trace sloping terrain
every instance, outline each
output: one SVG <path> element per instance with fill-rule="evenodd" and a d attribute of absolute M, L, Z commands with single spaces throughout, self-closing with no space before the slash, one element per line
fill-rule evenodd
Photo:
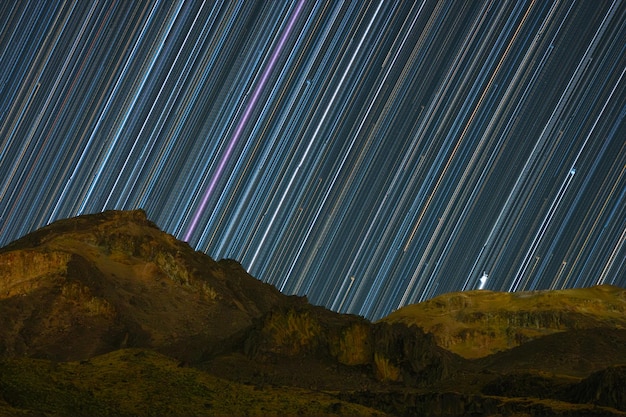
<path fill-rule="evenodd" d="M 447 373 L 455 356 L 436 346 L 431 337 L 416 329 L 410 330 L 402 325 L 373 324 L 361 317 L 339 314 L 309 304 L 305 298 L 288 296 L 248 275 L 236 261 L 227 260 L 215 261 L 161 231 L 140 211 L 122 212 L 110 211 L 56 222 L 0 249 L 0 355 L 9 360 L 26 357 L 51 361 L 46 364 L 84 361 L 129 348 L 152 349 L 176 361 L 238 383 L 242 381 L 262 387 L 273 386 L 336 390 L 345 388 L 344 383 L 351 380 L 354 387 L 392 382 L 437 381 Z M 9 406 L 20 406 L 12 394 L 3 397 Z M 4 382 L 6 388 L 19 379 L 19 371 Z M 57 377 L 68 382 L 63 387 L 73 390 L 65 372 Z M 336 378 L 327 379 L 328 369 L 335 372 Z M 312 408 L 305 413 L 318 414 L 317 408 Z M 30 369 L 32 365 L 24 361 L 23 366 Z"/>
<path fill-rule="evenodd" d="M 579 378 L 585 377 L 592 373 L 614 365 L 626 365 L 626 329 L 618 329 L 606 327 L 576 330 L 554 333 L 544 337 L 532 340 L 517 347 L 482 358 L 476 361 L 483 368 L 491 369 L 502 373 L 526 371 L 535 372 L 545 370 L 555 374 Z"/>
<path fill-rule="evenodd" d="M 0 249 L 0 415 L 58 416 L 99 415 L 274 415 L 585 416 L 626 416 L 622 386 L 626 361 L 625 290 L 607 286 L 586 289 L 511 294 L 483 291 L 449 294 L 400 310 L 376 323 L 354 315 L 339 314 L 308 303 L 305 297 L 287 296 L 251 276 L 233 260 L 216 261 L 159 230 L 142 211 L 109 212 L 58 221 Z"/>
<path fill-rule="evenodd" d="M 235 261 L 216 262 L 160 230 L 145 218 L 143 211 L 117 212 L 113 211 L 56 222 L 9 245 L 0 251 L 0 352 L 13 355 L 25 355 L 62 360 L 79 360 L 125 347 L 151 347 L 187 360 L 197 360 L 209 350 L 251 325 L 254 319 L 266 313 L 273 306 L 282 303 L 288 305 L 299 302 L 295 297 L 285 297 L 274 288 L 251 277 Z"/>
<path fill-rule="evenodd" d="M 531 340 L 559 332 L 605 327 L 626 329 L 626 290 L 608 284 L 591 288 L 510 293 L 486 291 L 473 291 L 445 294 L 424 302 L 404 307 L 394 312 L 381 321 L 389 323 L 403 323 L 407 325 L 416 325 L 433 334 L 438 345 L 467 358 L 478 358 L 518 346 Z"/>
<path fill-rule="evenodd" d="M 0 415 L 18 415 L 23 412 L 40 413 L 50 416 L 128 416 L 147 415 L 180 416 L 207 415 L 254 416 L 311 415 L 325 416 L 348 415 L 384 415 L 379 411 L 339 399 L 336 394 L 291 387 L 262 387 L 243 384 L 219 378 L 192 368 L 181 367 L 177 361 L 149 350 L 139 349 L 123 349 L 84 361 L 56 363 L 50 361 L 27 358 L 16 358 L 0 361 L 0 393 L 12 405 L 0 404 Z"/>

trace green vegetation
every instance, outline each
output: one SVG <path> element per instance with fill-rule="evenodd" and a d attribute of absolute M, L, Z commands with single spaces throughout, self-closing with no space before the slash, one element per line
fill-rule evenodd
<path fill-rule="evenodd" d="M 333 394 L 288 387 L 255 387 L 221 379 L 196 369 L 179 366 L 175 360 L 149 350 L 125 349 L 93 358 L 87 361 L 58 363 L 28 358 L 3 359 L 0 363 L 0 415 L 17 415 L 27 411 L 59 416 L 94 416 L 211 415 L 373 415 L 377 411 L 339 400 Z"/>

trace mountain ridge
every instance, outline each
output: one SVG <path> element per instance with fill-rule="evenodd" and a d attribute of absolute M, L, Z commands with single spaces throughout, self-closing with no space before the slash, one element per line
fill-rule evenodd
<path fill-rule="evenodd" d="M 111 211 L 57 222 L 12 243 L 0 250 L 0 296 L 11 304 L 21 305 L 23 310 L 28 310 L 26 297 L 37 301 L 39 313 L 33 307 L 28 318 L 37 329 L 29 333 L 50 334 L 63 334 L 65 328 L 76 328 L 75 320 L 81 318 L 94 328 L 110 333 L 106 341 L 111 346 L 159 347 L 167 351 L 188 343 L 187 338 L 201 334 L 215 342 L 229 337 L 252 324 L 253 319 L 267 312 L 273 304 L 299 302 L 295 297 L 285 297 L 273 287 L 249 276 L 235 261 L 227 260 L 217 262 L 205 255 L 194 251 L 186 244 L 159 230 L 141 211 L 123 212 Z M 106 352 L 104 347 L 58 355 L 56 359 L 79 360 L 92 354 Z M 48 317 L 67 315 L 62 323 L 46 321 L 40 312 L 45 305 L 50 309 Z M 66 340 L 74 337 L 71 332 L 59 340 L 59 348 L 67 345 Z M 191 356 L 199 357 L 203 353 L 194 351 Z M 38 345 L 33 338 L 28 345 Z M 4 341 L 10 338 L 4 333 Z"/>
<path fill-rule="evenodd" d="M 595 287 L 558 290 L 542 290 L 512 293 L 480 290 L 444 294 L 421 303 L 405 306 L 380 320 L 384 322 L 416 325 L 435 335 L 438 345 L 467 358 L 478 358 L 513 348 L 531 340 L 557 332 L 602 327 L 611 327 L 626 329 L 626 290 L 612 285 L 600 285 Z"/>
<path fill-rule="evenodd" d="M 508 318 L 514 335 L 533 325 L 535 332 L 479 359 L 468 359 L 441 345 L 439 328 L 429 328 L 420 322 L 419 305 L 405 308 L 375 323 L 357 315 L 341 314 L 309 303 L 305 297 L 289 296 L 249 275 L 236 260 L 214 260 L 159 229 L 141 210 L 102 212 L 54 222 L 0 249 L 0 415 L 74 415 L 77 400 L 87 415 L 106 415 L 106 409 L 117 415 L 189 414 L 314 415 L 468 415 L 626 415 L 622 397 L 617 394 L 624 374 L 626 331 L 622 323 L 624 290 L 606 287 L 544 294 L 561 300 L 558 308 L 533 294 L 451 293 L 425 305 L 449 318 L 449 323 L 474 323 L 474 335 L 486 334 L 496 341 L 501 323 L 491 329 L 484 321 L 502 321 L 502 298 L 515 297 L 527 304 Z M 585 318 L 587 325 L 563 327 L 557 332 L 543 331 L 578 319 L 576 308 L 566 308 L 573 298 L 600 319 Z M 169 372 L 180 387 L 171 403 L 139 404 L 140 399 L 170 394 L 171 387 L 163 377 Z M 257 400 L 262 409 L 240 396 L 215 396 L 228 385 Z M 49 377 L 37 378 L 29 368 L 45 369 Z M 485 305 L 484 298 L 496 297 L 495 311 Z M 134 397 L 119 389 L 115 385 L 139 391 Z M 78 375 L 89 380 L 81 384 Z M 234 408 L 232 401 L 243 402 Z"/>

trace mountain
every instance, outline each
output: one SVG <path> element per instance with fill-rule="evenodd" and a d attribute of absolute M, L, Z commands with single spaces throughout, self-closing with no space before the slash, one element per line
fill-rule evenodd
<path fill-rule="evenodd" d="M 64 416 L 69 415 L 428 415 L 440 416 L 473 415 L 626 415 L 621 389 L 626 363 L 623 290 L 613 287 L 534 293 L 508 294 L 477 292 L 451 294 L 400 310 L 375 324 L 356 315 L 339 314 L 309 303 L 305 297 L 288 296 L 249 275 L 235 260 L 214 260 L 162 231 L 141 210 L 106 212 L 57 221 L 0 249 L 0 415 Z M 461 337 L 466 348 L 475 340 L 487 341 L 481 355 L 467 353 L 453 342 Z"/>
<path fill-rule="evenodd" d="M 189 360 L 198 360 L 210 346 L 216 346 L 252 324 L 253 320 L 268 312 L 272 306 L 297 304 L 298 300 L 283 296 L 274 288 L 251 277 L 234 261 L 216 262 L 160 230 L 147 219 L 143 211 L 111 211 L 56 222 L 8 245 L 0 251 L 0 352 L 59 360 L 79 360 L 124 347 L 148 347 Z"/>
<path fill-rule="evenodd" d="M 438 345 L 467 358 L 478 358 L 521 345 L 529 341 L 554 333 L 606 327 L 611 328 L 626 329 L 626 290 L 611 285 L 602 285 L 590 288 L 509 293 L 482 290 L 445 294 L 424 302 L 404 307 L 384 318 L 382 322 L 415 325 L 434 335 Z"/>

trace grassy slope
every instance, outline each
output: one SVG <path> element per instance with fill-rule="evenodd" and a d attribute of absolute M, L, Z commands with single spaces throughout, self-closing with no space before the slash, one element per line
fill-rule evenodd
<path fill-rule="evenodd" d="M 59 363 L 27 358 L 6 359 L 0 362 L 0 415 L 18 415 L 22 413 L 43 413 L 56 416 L 77 415 L 101 416 L 106 415 L 130 416 L 167 415 L 311 415 L 321 416 L 340 415 L 383 415 L 378 411 L 337 399 L 333 394 L 288 387 L 255 387 L 221 379 L 192 368 L 180 367 L 175 360 L 149 350 L 126 349 L 93 358 L 88 361 Z"/>
<path fill-rule="evenodd" d="M 519 345 L 522 342 L 578 326 L 577 328 L 602 327 L 626 328 L 626 290 L 611 286 L 597 286 L 592 288 L 546 291 L 523 292 L 515 293 L 484 291 L 474 291 L 445 294 L 425 302 L 404 307 L 387 316 L 383 321 L 404 323 L 408 325 L 416 325 L 434 334 L 438 344 L 447 349 L 467 358 L 478 358 Z"/>

